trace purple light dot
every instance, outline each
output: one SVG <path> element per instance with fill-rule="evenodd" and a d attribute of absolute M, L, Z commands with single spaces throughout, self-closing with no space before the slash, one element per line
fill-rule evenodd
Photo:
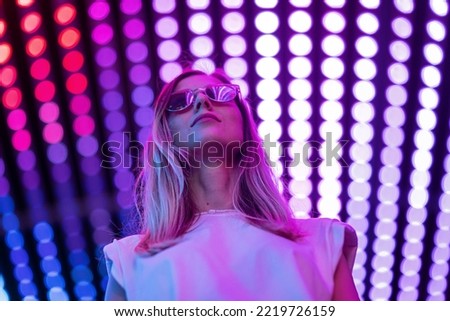
<path fill-rule="evenodd" d="M 8 195 L 10 190 L 10 186 L 8 180 L 4 177 L 0 177 L 0 197 L 2 197 Z"/>
<path fill-rule="evenodd" d="M 129 60 L 135 63 L 139 63 L 143 61 L 147 58 L 148 54 L 148 49 L 146 45 L 144 43 L 140 42 L 133 42 L 127 47 L 126 51 L 126 55 Z"/>
<path fill-rule="evenodd" d="M 91 102 L 90 98 L 85 95 L 77 95 L 72 98 L 72 99 L 69 106 L 72 113 L 76 115 L 80 115 L 87 114 L 89 111 L 91 107 Z"/>
<path fill-rule="evenodd" d="M 92 38 L 97 44 L 104 45 L 108 44 L 112 39 L 114 34 L 112 27 L 109 25 L 104 23 L 95 27 L 92 33 Z"/>
<path fill-rule="evenodd" d="M 114 132 L 110 134 L 108 138 L 108 142 L 117 142 L 121 144 L 125 141 L 124 133 L 120 132 Z"/>
<path fill-rule="evenodd" d="M 132 67 L 129 73 L 130 80 L 135 84 L 138 85 L 142 85 L 148 83 L 151 77 L 151 73 L 149 68 L 145 65 L 139 64 L 141 65 L 136 65 Z"/>
<path fill-rule="evenodd" d="M 154 114 L 153 109 L 146 107 L 142 107 L 137 109 L 134 115 L 134 119 L 136 123 L 137 124 L 142 127 L 149 126 L 152 122 L 154 118 Z"/>
<path fill-rule="evenodd" d="M 120 8 L 122 13 L 129 14 L 127 15 L 132 15 L 137 13 L 141 10 L 142 4 L 141 5 L 141 0 L 123 0 L 125 1 L 121 1 Z"/>
<path fill-rule="evenodd" d="M 151 88 L 147 86 L 139 86 L 134 89 L 132 93 L 132 99 L 135 104 L 142 107 L 144 106 L 148 106 L 153 102 L 154 96 L 153 92 Z"/>
<path fill-rule="evenodd" d="M 116 63 L 117 57 L 116 51 L 114 50 L 110 47 L 102 47 L 97 53 L 95 59 L 98 65 L 104 67 L 110 67 Z"/>
<path fill-rule="evenodd" d="M 22 184 L 28 189 L 32 190 L 38 188 L 40 185 L 40 179 L 39 174 L 34 170 L 29 171 L 23 172 L 22 179 Z"/>
<path fill-rule="evenodd" d="M 106 116 L 105 120 L 105 124 L 108 129 L 113 132 L 117 132 L 122 130 L 125 126 L 126 124 L 126 120 L 124 116 L 121 112 L 117 111 L 113 111 L 115 112 L 111 112 Z"/>
<path fill-rule="evenodd" d="M 115 91 L 109 91 L 104 95 L 102 100 L 103 106 L 106 110 L 111 110 L 109 111 L 117 110 L 121 108 L 123 104 L 123 97 L 119 92 Z"/>
<path fill-rule="evenodd" d="M 120 190 L 125 191 L 130 190 L 131 186 L 133 186 L 134 181 L 134 177 L 132 173 L 128 171 L 121 171 L 117 172 L 114 178 L 114 183 L 116 187 Z"/>
<path fill-rule="evenodd" d="M 110 10 L 109 6 L 107 2 L 94 2 L 90 7 L 88 11 L 90 17 L 95 20 L 100 21 L 107 17 L 110 11 Z"/>
<path fill-rule="evenodd" d="M 3 176 L 5 172 L 5 167 L 4 162 L 0 157 L 0 176 Z"/>
<path fill-rule="evenodd" d="M 94 176 L 98 174 L 101 168 L 99 160 L 97 157 L 88 157 L 90 158 L 85 158 L 81 160 L 81 166 L 82 170 L 86 175 L 90 176 Z"/>
<path fill-rule="evenodd" d="M 135 40 L 140 38 L 144 35 L 145 31 L 145 27 L 143 23 L 140 19 L 131 19 L 124 25 L 123 29 L 125 36 L 126 36 L 130 39 L 131 39 Z"/>
<path fill-rule="evenodd" d="M 67 148 L 65 144 L 59 143 L 58 144 L 54 144 L 49 146 L 47 150 L 47 156 L 50 161 L 55 164 L 60 164 L 65 162 L 67 158 L 68 153 Z"/>
<path fill-rule="evenodd" d="M 57 164 L 52 167 L 52 176 L 55 181 L 59 183 L 64 183 L 68 181 L 71 177 L 71 169 L 67 163 L 63 163 L 61 164 Z"/>
<path fill-rule="evenodd" d="M 28 171 L 34 168 L 36 163 L 36 158 L 33 152 L 28 150 L 29 151 L 20 152 L 17 158 L 17 162 L 20 168 L 25 171 Z"/>
<path fill-rule="evenodd" d="M 118 205 L 123 209 L 128 209 L 132 207 L 133 205 L 133 199 L 131 191 L 119 191 L 116 198 Z"/>
<path fill-rule="evenodd" d="M 80 154 L 85 157 L 89 157 L 94 155 L 97 152 L 98 148 L 98 142 L 96 138 L 92 136 L 83 136 L 78 139 L 77 144 L 77 149 Z"/>
<path fill-rule="evenodd" d="M 105 227 L 109 226 L 109 224 L 111 216 L 109 212 L 107 210 L 103 209 L 96 209 L 91 212 L 89 216 L 91 224 L 95 227 L 101 227 L 105 226 Z"/>
<path fill-rule="evenodd" d="M 116 71 L 112 70 L 104 70 L 100 75 L 100 83 L 104 89 L 114 89 L 119 83 L 120 79 L 119 75 Z"/>
<path fill-rule="evenodd" d="M 71 234 L 67 239 L 67 245 L 70 250 L 76 249 L 80 249 L 84 248 L 86 244 L 85 243 L 84 239 L 81 235 L 77 234 Z"/>

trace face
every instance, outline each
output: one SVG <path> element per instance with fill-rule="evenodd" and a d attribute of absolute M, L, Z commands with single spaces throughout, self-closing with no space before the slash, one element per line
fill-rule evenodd
<path fill-rule="evenodd" d="M 231 142 L 243 142 L 243 121 L 241 113 L 236 103 L 236 98 L 228 102 L 217 102 L 213 101 L 202 91 L 195 91 L 197 88 L 204 88 L 211 85 L 222 84 L 223 82 L 214 77 L 206 75 L 194 75 L 180 81 L 174 90 L 174 94 L 187 89 L 194 90 L 194 97 L 191 106 L 181 111 L 171 112 L 167 111 L 168 121 L 172 136 L 174 139 L 174 144 L 178 145 L 177 140 L 181 142 L 189 142 L 189 147 L 202 145 L 207 142 L 215 141 L 224 146 Z"/>

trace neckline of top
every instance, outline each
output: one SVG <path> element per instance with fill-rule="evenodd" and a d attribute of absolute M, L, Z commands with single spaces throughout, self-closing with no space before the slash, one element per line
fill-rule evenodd
<path fill-rule="evenodd" d="M 239 210 L 235 209 L 211 209 L 209 210 L 195 213 L 195 215 L 223 215 L 232 213 L 239 214 L 240 214 Z"/>

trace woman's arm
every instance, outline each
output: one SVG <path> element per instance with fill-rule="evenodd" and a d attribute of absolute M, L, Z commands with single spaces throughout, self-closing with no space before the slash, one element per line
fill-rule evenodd
<path fill-rule="evenodd" d="M 334 289 L 333 293 L 332 300 L 337 301 L 359 301 L 360 299 L 352 276 L 351 271 L 344 256 L 342 254 L 337 266 L 334 277 Z"/>
<path fill-rule="evenodd" d="M 127 300 L 125 291 L 122 287 L 115 279 L 111 274 L 110 276 L 107 285 L 105 295 L 105 301 L 123 301 Z"/>

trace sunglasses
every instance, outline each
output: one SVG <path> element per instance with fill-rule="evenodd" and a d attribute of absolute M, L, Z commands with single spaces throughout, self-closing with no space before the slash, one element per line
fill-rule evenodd
<path fill-rule="evenodd" d="M 207 96 L 209 100 L 216 102 L 229 102 L 235 99 L 240 93 L 240 89 L 238 85 L 232 84 L 218 84 L 216 85 L 211 85 L 204 88 L 200 88 L 193 90 L 189 89 L 174 93 L 170 97 L 169 102 L 167 107 L 167 111 L 176 112 L 184 110 L 192 105 L 194 101 L 195 95 L 199 92 L 201 92 Z"/>

